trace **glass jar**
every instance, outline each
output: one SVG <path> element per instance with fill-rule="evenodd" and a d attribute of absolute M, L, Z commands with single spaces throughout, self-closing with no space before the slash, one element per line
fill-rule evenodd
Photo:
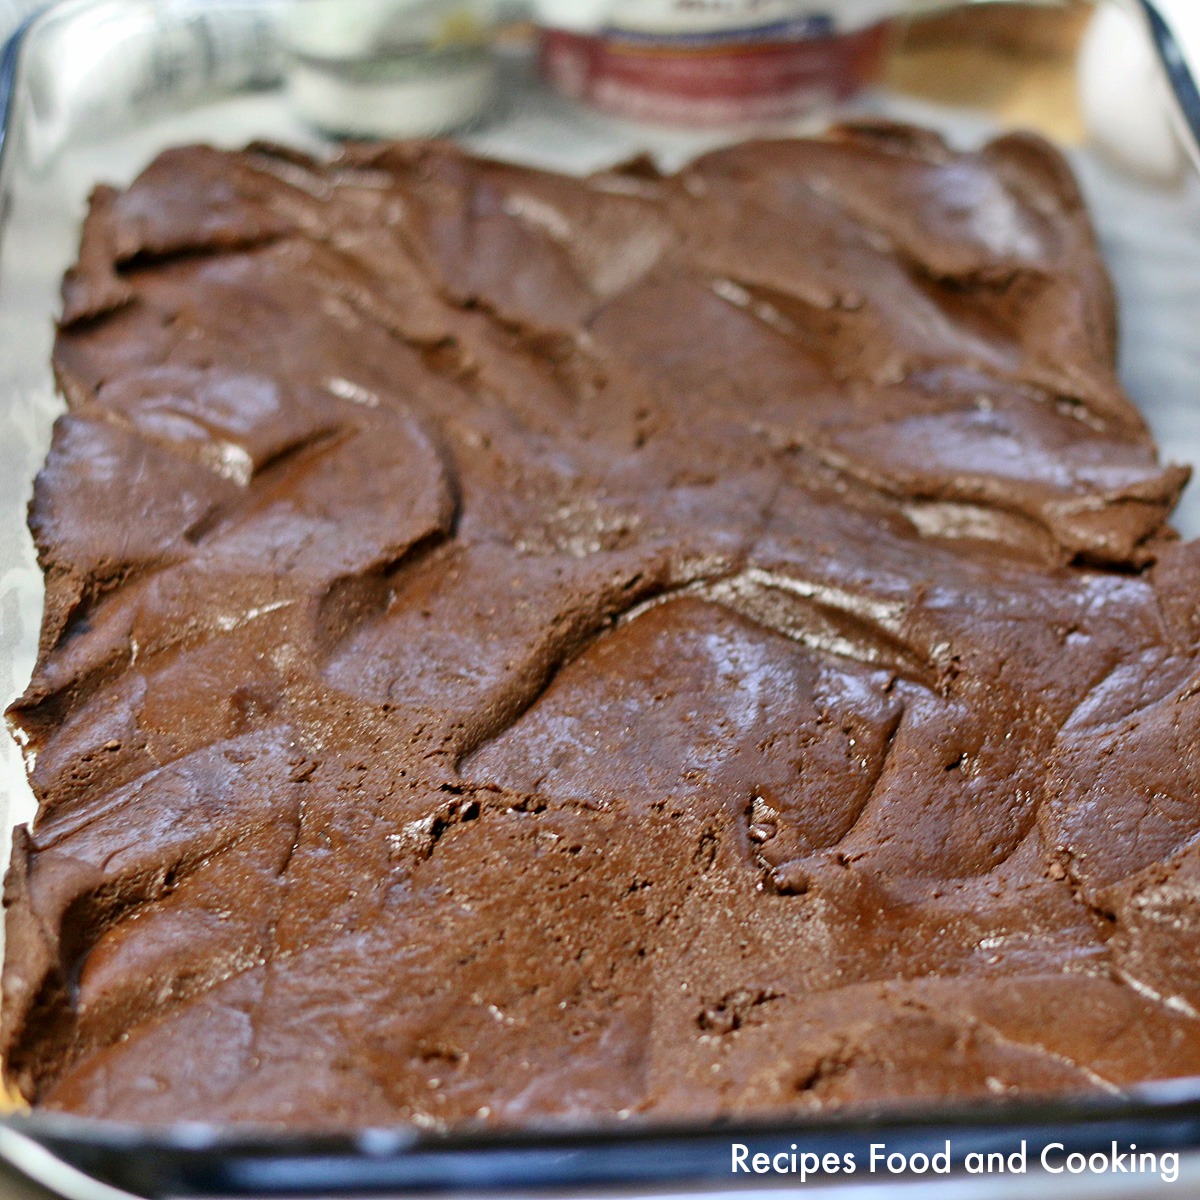
<path fill-rule="evenodd" d="M 491 50 L 493 20 L 491 0 L 293 0 L 284 23 L 284 40 L 288 53 L 287 90 L 295 111 L 310 125 L 333 135 L 357 137 L 410 137 L 446 133 L 476 122 L 487 108 L 496 88 L 496 69 Z"/>

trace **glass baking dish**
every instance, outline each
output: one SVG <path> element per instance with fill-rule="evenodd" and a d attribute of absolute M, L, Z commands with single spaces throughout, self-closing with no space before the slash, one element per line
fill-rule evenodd
<path fill-rule="evenodd" d="M 195 1126 L 153 1131 L 41 1114 L 13 1114 L 0 1122 L 0 1156 L 69 1197 L 112 1196 L 108 1188 L 155 1196 L 412 1195 L 452 1192 L 476 1196 L 536 1191 L 562 1196 L 726 1193 L 745 1183 L 776 1189 L 797 1180 L 731 1174 L 731 1145 L 744 1142 L 752 1151 L 858 1152 L 860 1164 L 873 1141 L 899 1152 L 933 1154 L 951 1142 L 956 1166 L 971 1152 L 1010 1153 L 1028 1143 L 1030 1174 L 972 1179 L 961 1174 L 924 1186 L 938 1196 L 1145 1196 L 1200 1187 L 1200 1080 L 1174 1080 L 1103 1099 L 893 1109 L 814 1119 L 695 1128 L 635 1125 L 505 1132 L 465 1130 L 446 1135 L 409 1129 L 355 1131 L 317 1138 Z M 60 279 L 75 254 L 85 195 L 96 182 L 126 183 L 161 147 L 196 140 L 234 147 L 258 137 L 319 148 L 321 142 L 292 119 L 278 89 L 277 0 L 67 0 L 29 23 L 7 46 L 0 68 L 4 137 L 0 179 L 0 702 L 19 694 L 34 663 L 42 583 L 25 527 L 24 506 L 60 406 L 48 367 Z M 1074 161 L 1089 195 L 1122 302 L 1125 383 L 1149 419 L 1167 459 L 1200 465 L 1200 323 L 1200 188 L 1192 182 L 1176 193 L 1155 192 L 1116 176 L 1083 152 Z M 463 140 L 492 155 L 568 171 L 586 171 L 645 150 L 672 166 L 712 144 L 716 136 L 651 133 L 583 112 L 539 87 L 520 53 L 504 62 L 507 87 L 503 116 Z M 1058 1141 L 1083 1154 L 1106 1150 L 1114 1139 L 1146 1151 L 1182 1151 L 1179 1184 L 1152 1177 L 1047 1176 L 1035 1169 L 1040 1146 Z M 858 107 L 936 125 L 957 142 L 977 141 L 989 131 L 982 119 L 911 102 L 870 95 Z M 0 735 L 0 837 L 34 811 L 17 746 Z M 860 1173 L 823 1176 L 821 1184 L 869 1197 L 894 1179 Z M 1200 489 L 1192 485 L 1175 521 L 1185 536 L 1200 536 Z"/>

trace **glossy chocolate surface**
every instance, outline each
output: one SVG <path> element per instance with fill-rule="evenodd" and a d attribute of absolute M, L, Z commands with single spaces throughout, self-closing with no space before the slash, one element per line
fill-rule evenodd
<path fill-rule="evenodd" d="M 1077 188 L 1054 150 L 1019 136 L 961 155 L 919 130 L 880 125 L 721 150 L 666 178 L 641 161 L 581 181 L 475 159 L 441 143 L 349 149 L 329 164 L 263 145 L 236 154 L 195 147 L 164 153 L 127 191 L 97 190 L 65 296 L 54 367 L 68 401 L 30 511 L 48 589 L 40 658 L 29 690 L 9 713 L 35 753 L 36 826 L 18 831 L 9 879 L 3 1037 L 9 1079 L 40 1107 L 153 1123 L 179 1118 L 315 1126 L 808 1111 L 861 1102 L 1113 1089 L 1200 1069 L 1200 548 L 1179 543 L 1166 524 L 1187 472 L 1164 465 L 1115 376 L 1114 301 Z"/>

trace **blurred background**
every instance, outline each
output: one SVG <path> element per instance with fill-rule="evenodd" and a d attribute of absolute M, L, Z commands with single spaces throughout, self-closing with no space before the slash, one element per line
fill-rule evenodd
<path fill-rule="evenodd" d="M 278 64 L 265 44 L 249 69 L 263 75 L 286 70 L 295 107 L 309 124 L 327 133 L 363 136 L 407 136 L 440 133 L 478 124 L 503 111 L 502 75 L 494 70 L 494 53 L 536 53 L 543 76 L 581 104 L 633 122 L 700 127 L 737 126 L 829 110 L 875 90 L 984 114 L 1006 127 L 1033 128 L 1070 147 L 1091 143 L 1125 169 L 1162 186 L 1179 182 L 1186 159 L 1172 128 L 1166 90 L 1135 0 L 963 0 L 729 0 L 703 6 L 672 0 L 262 0 L 263 20 L 283 47 Z M 0 37 L 6 37 L 45 0 L 0 0 Z M 1189 24 L 1200 45 L 1200 1 L 1158 0 L 1178 25 Z M 204 0 L 124 0 L 134 9 L 205 8 Z M 230 11 L 228 0 L 209 0 L 214 15 Z M 204 36 L 220 49 L 221 28 Z M 195 69 L 177 60 L 167 70 Z"/>

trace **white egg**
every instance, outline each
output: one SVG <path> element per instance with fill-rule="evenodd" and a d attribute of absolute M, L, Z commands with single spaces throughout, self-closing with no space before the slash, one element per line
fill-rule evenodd
<path fill-rule="evenodd" d="M 1186 159 L 1174 129 L 1170 97 L 1148 35 L 1140 19 L 1113 0 L 1104 0 L 1098 6 L 1083 39 L 1078 66 L 1079 95 L 1084 119 L 1092 139 L 1116 164 L 1158 184 L 1178 181 Z"/>

